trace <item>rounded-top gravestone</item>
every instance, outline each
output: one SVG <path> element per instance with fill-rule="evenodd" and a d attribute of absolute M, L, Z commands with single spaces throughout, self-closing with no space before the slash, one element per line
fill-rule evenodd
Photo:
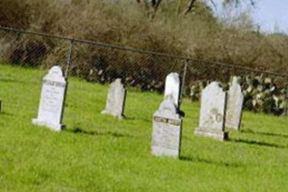
<path fill-rule="evenodd" d="M 234 129 L 239 130 L 240 128 L 242 116 L 242 111 L 244 98 L 244 94 L 242 92 L 241 87 L 238 81 L 238 77 L 233 77 L 232 83 L 230 86 L 227 97 L 227 105 L 226 114 L 225 127 Z"/>
<path fill-rule="evenodd" d="M 124 113 L 126 97 L 127 92 L 123 84 L 122 83 L 120 77 L 113 82 L 111 84 L 108 92 L 105 109 L 100 113 L 104 114 L 108 114 L 118 118 L 121 119 L 124 117 Z"/>
<path fill-rule="evenodd" d="M 207 86 L 202 92 L 201 97 L 201 105 L 200 114 L 199 127 L 195 130 L 195 134 L 198 135 L 206 136 L 214 138 L 220 140 L 224 140 L 228 138 L 228 133 L 224 131 L 225 127 L 225 116 L 226 98 L 226 94 L 223 90 L 218 82 L 213 82 Z"/>
<path fill-rule="evenodd" d="M 180 81 L 179 74 L 177 73 L 171 73 L 169 74 L 168 74 L 165 81 L 165 85 L 164 98 L 168 96 L 172 96 L 174 104 L 175 104 L 178 109 L 179 105 L 180 89 Z"/>

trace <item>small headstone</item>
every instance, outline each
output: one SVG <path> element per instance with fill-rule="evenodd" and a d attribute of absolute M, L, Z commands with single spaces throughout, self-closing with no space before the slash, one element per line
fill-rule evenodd
<path fill-rule="evenodd" d="M 174 104 L 175 104 L 177 108 L 179 107 L 179 103 L 180 89 L 180 81 L 179 74 L 177 73 L 172 73 L 168 74 L 165 81 L 165 85 L 164 98 L 165 98 L 172 95 Z"/>
<path fill-rule="evenodd" d="M 241 120 L 242 116 L 242 111 L 244 96 L 241 90 L 241 87 L 239 83 L 238 84 L 238 79 L 237 77 L 233 77 L 233 80 L 228 92 L 227 98 L 227 102 L 225 126 L 227 128 L 232 128 L 238 130 L 240 129 Z"/>
<path fill-rule="evenodd" d="M 38 116 L 37 118 L 32 120 L 32 123 L 37 125 L 44 126 L 51 128 L 52 130 L 59 131 L 63 128 L 62 121 L 64 105 L 65 96 L 66 92 L 66 86 L 67 84 L 62 71 L 60 67 L 59 66 L 55 66 L 50 69 L 48 73 L 43 79 L 42 89 L 41 94 L 39 107 L 38 112 Z"/>
<path fill-rule="evenodd" d="M 153 118 L 153 122 L 152 145 L 152 154 L 156 156 L 168 156 L 178 158 L 180 154 L 181 144 L 182 119 L 180 115 L 177 112 L 177 108 L 174 103 L 173 96 L 167 96 L 161 104 L 158 110 L 154 113 Z"/>
<path fill-rule="evenodd" d="M 121 119 L 124 117 L 124 112 L 126 96 L 126 90 L 124 86 L 121 82 L 121 79 L 117 78 L 113 83 L 111 83 L 108 94 L 107 98 L 106 105 L 105 109 L 100 113 L 104 114 L 108 114 L 118 118 Z"/>
<path fill-rule="evenodd" d="M 218 82 L 213 82 L 207 86 L 202 92 L 201 99 L 201 103 L 200 116 L 199 127 L 195 130 L 195 134 L 198 135 L 210 137 L 220 140 L 223 140 L 228 139 L 228 132 L 225 132 L 224 128 L 225 122 L 225 116 L 226 98 L 226 94 L 220 86 Z"/>

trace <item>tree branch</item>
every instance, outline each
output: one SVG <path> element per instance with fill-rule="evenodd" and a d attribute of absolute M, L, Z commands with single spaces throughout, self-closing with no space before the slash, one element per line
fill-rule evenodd
<path fill-rule="evenodd" d="M 187 8 L 184 13 L 184 15 L 188 14 L 192 9 L 193 8 L 196 1 L 197 0 L 190 0 L 190 1 Z"/>

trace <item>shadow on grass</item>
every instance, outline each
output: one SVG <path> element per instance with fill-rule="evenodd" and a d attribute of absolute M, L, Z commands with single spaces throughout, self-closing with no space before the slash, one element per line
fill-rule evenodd
<path fill-rule="evenodd" d="M 7 116 L 15 116 L 11 113 L 9 113 L 4 111 L 0 111 L 0 115 Z"/>
<path fill-rule="evenodd" d="M 124 119 L 125 120 L 132 121 L 136 119 L 135 117 L 127 116 L 125 114 Z"/>
<path fill-rule="evenodd" d="M 210 160 L 198 158 L 194 158 L 185 156 L 181 156 L 180 159 L 180 160 L 185 161 L 193 162 L 204 163 L 214 165 L 228 167 L 240 167 L 243 165 L 235 163 L 234 163 L 218 162 Z"/>
<path fill-rule="evenodd" d="M 136 119 L 136 121 L 151 122 L 152 116 L 151 119 L 143 118 L 145 117 L 135 116 L 128 114 L 128 116 L 125 116 L 124 120 L 129 121 L 135 121 Z"/>
<path fill-rule="evenodd" d="M 267 136 L 272 136 L 279 137 L 288 138 L 288 135 L 285 134 L 275 133 L 261 132 L 255 131 L 248 129 L 246 130 L 241 130 L 241 132 L 246 133 L 253 134 L 257 134 Z"/>
<path fill-rule="evenodd" d="M 4 78 L 0 78 L 0 81 L 3 83 L 15 83 L 19 84 L 17 83 L 22 84 L 26 84 L 26 82 L 20 80 L 12 79 Z"/>
<path fill-rule="evenodd" d="M 99 136 L 111 136 L 119 138 L 123 137 L 127 137 L 130 138 L 134 136 L 126 134 L 125 134 L 114 132 L 109 131 L 105 132 L 94 131 L 90 131 L 84 130 L 80 128 L 75 128 L 73 129 L 65 129 L 65 131 L 76 134 L 94 135 Z"/>
<path fill-rule="evenodd" d="M 276 144 L 269 143 L 261 141 L 248 140 L 244 139 L 230 139 L 227 141 L 238 143 L 242 143 L 252 145 L 262 146 L 266 147 L 279 148 L 287 148 L 287 146 L 284 146 Z"/>

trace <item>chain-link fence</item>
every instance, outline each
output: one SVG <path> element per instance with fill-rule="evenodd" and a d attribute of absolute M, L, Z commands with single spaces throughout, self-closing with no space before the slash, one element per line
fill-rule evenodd
<path fill-rule="evenodd" d="M 245 96 L 245 100 L 244 107 L 249 110 L 262 112 L 273 113 L 279 115 L 287 114 L 288 96 L 288 88 L 287 83 L 288 75 L 256 69 L 249 68 L 239 65 L 233 65 L 221 62 L 207 61 L 177 55 L 136 49 L 122 46 L 72 38 L 20 30 L 4 27 L 0 27 L 0 55 L 1 63 L 5 63 L 30 67 L 39 67 L 47 69 L 56 64 L 60 65 L 64 70 L 66 78 L 73 76 L 79 77 L 88 81 L 100 83 L 102 84 L 111 82 L 117 78 L 121 78 L 124 84 L 128 87 L 138 88 L 136 90 L 162 92 L 164 88 L 165 78 L 170 72 L 176 72 L 180 74 L 182 81 L 181 97 L 188 98 L 194 100 L 198 100 L 202 89 L 210 82 L 216 80 L 222 82 L 224 89 L 232 76 L 240 76 L 242 86 Z"/>

